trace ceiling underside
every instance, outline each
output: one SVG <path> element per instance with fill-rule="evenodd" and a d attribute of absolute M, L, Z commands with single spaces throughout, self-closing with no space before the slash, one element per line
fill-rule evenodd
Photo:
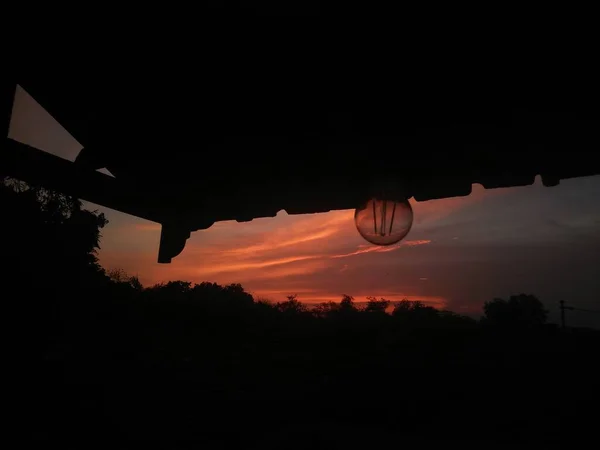
<path fill-rule="evenodd" d="M 593 97 L 548 95 L 543 85 L 533 89 L 472 78 L 434 72 L 404 74 L 361 70 L 350 76 L 333 76 L 321 58 L 254 55 L 245 46 L 234 55 L 206 51 L 194 64 L 152 59 L 110 65 L 106 74 L 64 68 L 58 73 L 25 72 L 14 79 L 84 146 L 75 163 L 69 163 L 11 141 L 2 155 L 6 172 L 130 214 L 159 222 L 181 237 L 222 220 L 248 221 L 258 217 L 273 217 L 282 209 L 291 215 L 354 208 L 377 190 L 378 183 L 392 181 L 398 185 L 397 196 L 422 201 L 470 194 L 473 182 L 488 188 L 529 185 L 538 174 L 549 187 L 563 179 L 600 173 L 599 140 L 600 115 Z M 95 172 L 105 166 L 116 178 Z M 5 87 L 6 99 L 14 85 Z"/>

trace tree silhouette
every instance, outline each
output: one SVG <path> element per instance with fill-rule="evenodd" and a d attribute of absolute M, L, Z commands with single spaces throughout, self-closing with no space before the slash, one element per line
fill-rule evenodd
<path fill-rule="evenodd" d="M 352 311 L 356 310 L 356 308 L 354 302 L 354 298 L 351 296 L 344 294 L 341 301 L 340 302 L 340 310 L 343 311 Z"/>
<path fill-rule="evenodd" d="M 312 314 L 316 317 L 325 319 L 326 318 L 330 318 L 340 310 L 340 304 L 332 301 L 328 302 L 324 302 L 317 305 L 312 309 Z"/>
<path fill-rule="evenodd" d="M 368 302 L 365 308 L 365 312 L 370 313 L 376 313 L 381 314 L 385 313 L 391 302 L 382 298 L 378 299 L 374 297 L 367 297 Z"/>
<path fill-rule="evenodd" d="M 547 312 L 539 299 L 532 295 L 522 294 L 512 296 L 507 300 L 497 298 L 484 304 L 484 315 L 481 323 L 492 326 L 525 328 L 538 327 L 546 323 L 547 317 Z"/>
<path fill-rule="evenodd" d="M 10 217 L 0 221 L 1 242 L 4 254 L 14 263 L 12 267 L 14 275 L 35 272 L 37 277 L 57 281 L 64 279 L 59 274 L 69 273 L 82 284 L 88 283 L 91 277 L 104 276 L 104 272 L 98 263 L 97 254 L 100 238 L 100 231 L 108 222 L 103 214 L 83 209 L 80 201 L 71 197 L 4 177 L 0 186 L 0 200 L 6 211 L 10 211 Z"/>
<path fill-rule="evenodd" d="M 421 301 L 409 301 L 404 299 L 395 304 L 392 314 L 397 324 L 401 324 L 412 327 L 419 326 L 428 326 L 438 324 L 439 315 L 439 311 L 432 307 L 424 305 Z"/>
<path fill-rule="evenodd" d="M 283 313 L 289 315 L 305 314 L 308 310 L 305 304 L 301 303 L 298 299 L 296 294 L 286 296 L 287 300 L 283 302 L 278 302 L 276 305 L 276 309 Z"/>

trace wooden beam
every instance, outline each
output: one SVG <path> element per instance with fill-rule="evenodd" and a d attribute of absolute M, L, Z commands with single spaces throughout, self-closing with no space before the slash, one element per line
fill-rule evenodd
<path fill-rule="evenodd" d="M 6 137 L 5 147 L 0 150 L 0 173 L 32 184 L 41 186 L 128 214 L 159 223 L 163 223 L 165 218 L 159 209 L 152 205 L 148 195 L 134 190 L 117 179 L 95 171 L 86 170 L 69 161 Z"/>

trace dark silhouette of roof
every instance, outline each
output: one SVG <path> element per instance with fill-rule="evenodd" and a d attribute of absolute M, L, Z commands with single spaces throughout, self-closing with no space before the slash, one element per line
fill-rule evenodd
<path fill-rule="evenodd" d="M 303 52 L 301 43 L 273 43 L 266 51 L 253 39 L 240 39 L 233 45 L 204 46 L 194 58 L 166 57 L 106 60 L 107 74 L 64 66 L 56 73 L 28 71 L 14 79 L 84 146 L 74 165 L 12 141 L 3 156 L 7 173 L 164 225 L 160 261 L 167 262 L 182 250 L 190 231 L 207 228 L 216 221 L 229 220 L 247 221 L 259 217 L 271 217 L 284 208 L 289 215 L 354 208 L 371 195 L 378 181 L 392 179 L 400 184 L 402 196 L 420 201 L 470 194 L 473 182 L 488 188 L 528 185 L 540 174 L 545 185 L 557 185 L 561 179 L 600 173 L 597 157 L 599 116 L 592 96 L 561 96 L 556 87 L 507 85 L 500 77 L 466 77 L 453 71 L 449 60 L 423 67 L 401 66 L 392 72 L 352 61 L 344 70 L 329 62 L 327 51 Z M 105 166 L 115 179 L 94 171 Z"/>

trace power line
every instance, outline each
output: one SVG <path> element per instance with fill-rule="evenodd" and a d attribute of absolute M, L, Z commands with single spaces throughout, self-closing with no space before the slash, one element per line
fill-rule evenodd
<path fill-rule="evenodd" d="M 592 310 L 579 308 L 571 307 L 568 309 L 579 311 L 594 313 L 599 313 L 600 315 L 600 310 Z"/>
<path fill-rule="evenodd" d="M 566 328 L 565 314 L 565 310 L 576 311 L 595 313 L 600 314 L 600 310 L 592 310 L 570 306 L 565 306 L 565 301 L 562 300 L 558 303 L 560 303 L 561 316 L 561 324 L 562 328 Z"/>

